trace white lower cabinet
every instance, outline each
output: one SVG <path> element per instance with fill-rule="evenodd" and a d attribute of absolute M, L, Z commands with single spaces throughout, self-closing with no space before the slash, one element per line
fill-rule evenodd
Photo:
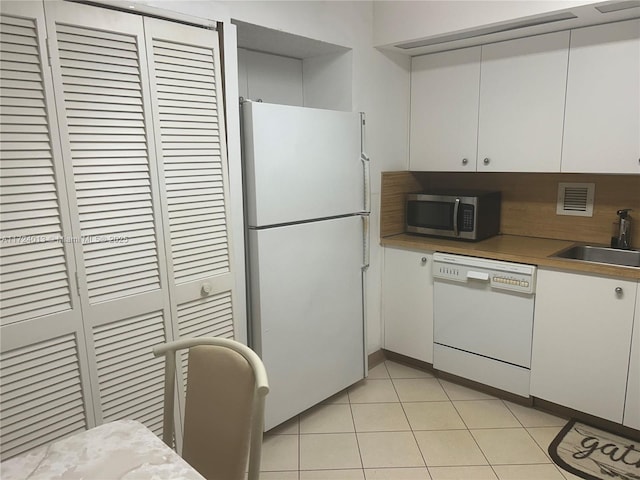
<path fill-rule="evenodd" d="M 432 272 L 433 254 L 392 248 L 384 248 L 384 266 L 382 290 L 384 333 L 384 349 L 429 363 L 433 363 L 433 279 Z"/>
<path fill-rule="evenodd" d="M 619 423 L 623 421 L 637 285 L 637 281 L 540 269 L 538 273 L 534 325 L 531 376 L 531 395 L 558 404 L 592 415 Z"/>
<path fill-rule="evenodd" d="M 623 424 L 629 427 L 640 430 L 640 283 L 639 281 L 636 297 L 635 313 L 628 375 L 626 397 Z"/>

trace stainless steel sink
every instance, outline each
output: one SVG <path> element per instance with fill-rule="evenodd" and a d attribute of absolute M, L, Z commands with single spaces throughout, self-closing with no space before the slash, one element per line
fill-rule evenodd
<path fill-rule="evenodd" d="M 618 265 L 623 266 L 640 267 L 640 251 L 636 250 L 624 250 L 598 246 L 584 245 L 574 245 L 550 256 L 552 257 L 591 262 Z"/>

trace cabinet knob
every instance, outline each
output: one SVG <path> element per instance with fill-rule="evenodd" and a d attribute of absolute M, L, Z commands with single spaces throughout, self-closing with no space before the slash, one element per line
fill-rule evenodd
<path fill-rule="evenodd" d="M 490 160 L 487 156 L 486 158 L 484 158 L 483 162 L 486 166 L 487 165 L 490 163 Z"/>
<path fill-rule="evenodd" d="M 468 159 L 467 158 L 463 158 L 462 160 L 462 164 L 465 165 L 469 164 L 468 163 Z"/>
<path fill-rule="evenodd" d="M 208 282 L 204 282 L 201 286 L 201 295 L 204 296 L 209 295 L 213 290 L 213 289 L 212 285 Z"/>
<path fill-rule="evenodd" d="M 421 259 L 421 263 L 424 264 L 428 263 L 427 262 L 427 257 L 422 257 Z"/>
<path fill-rule="evenodd" d="M 622 287 L 617 287 L 615 288 L 615 292 L 618 296 L 622 296 L 623 292 L 623 291 Z"/>

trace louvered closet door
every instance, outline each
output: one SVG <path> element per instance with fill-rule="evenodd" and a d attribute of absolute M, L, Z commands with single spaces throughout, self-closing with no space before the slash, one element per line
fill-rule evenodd
<path fill-rule="evenodd" d="M 228 209 L 227 194 L 228 181 L 224 132 L 221 78 L 217 32 L 146 18 L 145 27 L 151 81 L 154 120 L 163 187 L 164 221 L 166 238 L 170 239 L 168 251 L 170 286 L 173 307 L 180 337 L 211 336 L 234 338 L 230 240 L 227 228 Z M 185 355 L 183 359 L 183 372 L 186 376 Z"/>
<path fill-rule="evenodd" d="M 173 338 L 170 320 L 169 296 L 161 219 L 156 159 L 151 122 L 150 100 L 142 17 L 79 4 L 63 2 L 45 2 L 53 72 L 65 164 L 70 167 L 67 176 L 74 231 L 85 240 L 77 249 L 80 287 L 89 356 L 96 359 L 92 364 L 93 397 L 98 422 L 127 418 L 139 420 L 156 433 L 161 434 L 163 397 L 163 361 L 152 357 L 151 347 Z"/>
<path fill-rule="evenodd" d="M 87 361 L 79 300 L 74 281 L 73 245 L 64 187 L 62 161 L 57 134 L 51 79 L 46 57 L 44 13 L 42 3 L 3 1 L 0 5 L 0 54 L 0 225 L 2 240 L 0 244 L 0 432 L 0 448 L 2 460 L 91 426 L 95 425 L 90 398 Z"/>

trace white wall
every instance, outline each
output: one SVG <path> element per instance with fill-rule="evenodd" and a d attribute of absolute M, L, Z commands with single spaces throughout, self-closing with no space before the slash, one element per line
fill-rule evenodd
<path fill-rule="evenodd" d="M 326 54 L 305 58 L 303 62 L 304 94 L 304 105 L 308 107 L 350 111 L 353 104 L 353 71 L 352 67 L 353 55 L 351 51 L 340 54 Z"/>
<path fill-rule="evenodd" d="M 205 0 L 201 1 L 149 0 L 141 3 L 182 13 L 221 21 L 238 20 L 350 48 L 350 52 L 339 58 L 331 58 L 335 68 L 350 68 L 346 60 L 350 59 L 352 85 L 351 110 L 366 112 L 365 148 L 372 161 L 372 202 L 371 265 L 367 278 L 367 330 L 368 334 L 367 347 L 369 354 L 381 348 L 380 294 L 382 251 L 379 245 L 379 235 L 380 171 L 408 169 L 408 136 L 410 72 L 410 58 L 401 55 L 382 53 L 373 48 L 373 2 L 363 1 L 246 1 L 226 2 Z M 327 100 L 319 87 L 311 85 L 305 94 L 305 104 L 323 103 Z M 305 63 L 304 68 L 319 68 L 322 59 Z M 346 92 L 335 92 L 342 97 L 337 99 L 340 105 L 350 100 Z"/>
<path fill-rule="evenodd" d="M 319 55 L 301 59 L 238 48 L 238 79 L 240 96 L 254 100 L 260 99 L 265 102 L 278 104 L 351 111 L 352 107 L 352 51 Z"/>
<path fill-rule="evenodd" d="M 253 100 L 261 99 L 265 102 L 278 104 L 300 106 L 304 106 L 303 91 L 303 64 L 302 60 L 243 49 L 238 49 L 238 80 L 240 96 Z"/>
<path fill-rule="evenodd" d="M 409 1 L 379 0 L 374 2 L 374 37 L 373 44 L 377 46 L 389 45 L 448 33 L 469 30 L 488 25 L 534 15 L 538 15 L 588 4 L 597 3 L 597 0 L 513 0 L 483 1 L 465 0 L 455 1 L 449 0 Z"/>

